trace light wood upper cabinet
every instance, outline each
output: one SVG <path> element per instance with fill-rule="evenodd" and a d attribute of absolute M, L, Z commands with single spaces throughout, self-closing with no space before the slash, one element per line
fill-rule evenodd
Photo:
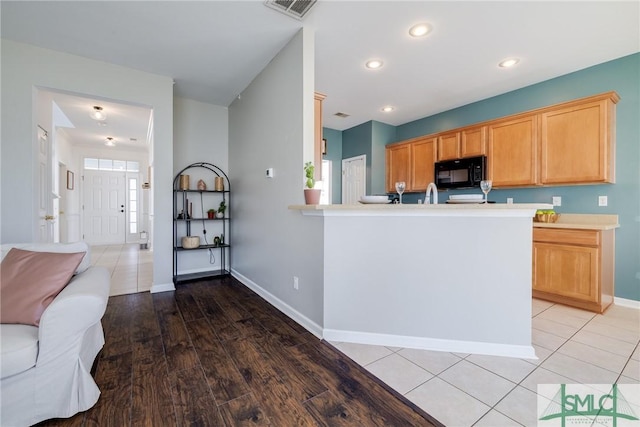
<path fill-rule="evenodd" d="M 584 230 L 553 228 L 533 228 L 533 296 L 539 298 L 601 313 L 613 302 L 614 288 L 614 266 L 615 230 Z"/>
<path fill-rule="evenodd" d="M 438 144 L 437 147 L 437 161 L 449 160 L 486 155 L 486 142 L 487 126 L 480 126 L 478 127 L 464 128 L 458 131 L 442 134 L 437 137 Z"/>
<path fill-rule="evenodd" d="M 460 157 L 464 158 L 486 155 L 487 151 L 486 147 L 487 133 L 487 126 L 479 126 L 481 127 L 466 128 L 461 131 L 460 152 Z"/>
<path fill-rule="evenodd" d="M 436 138 L 427 138 L 415 141 L 410 144 L 411 150 L 411 182 L 406 184 L 411 187 L 411 191 L 425 191 L 429 183 L 434 182 L 434 164 L 436 160 Z"/>
<path fill-rule="evenodd" d="M 322 128 L 322 103 L 326 96 L 320 93 L 316 92 L 314 94 L 314 164 L 315 168 L 314 173 L 315 180 L 322 180 L 322 141 L 323 137 Z"/>
<path fill-rule="evenodd" d="M 542 184 L 562 184 L 615 182 L 615 143 L 614 138 L 615 124 L 614 122 L 616 96 L 590 102 L 582 102 L 562 108 L 553 109 L 541 114 L 540 178 Z"/>
<path fill-rule="evenodd" d="M 494 187 L 505 187 L 533 185 L 537 183 L 537 165 L 536 161 L 537 147 L 537 115 L 531 114 L 508 120 L 492 122 L 488 124 L 488 154 L 487 178 L 492 180 Z"/>
<path fill-rule="evenodd" d="M 460 158 L 460 132 L 455 132 L 451 133 L 443 134 L 437 137 L 437 160 L 439 161 L 456 159 Z"/>
<path fill-rule="evenodd" d="M 386 147 L 386 188 L 387 192 L 395 192 L 395 182 L 402 181 L 406 182 L 407 188 L 405 191 L 409 191 L 411 172 L 411 147 L 409 143 L 401 143 L 399 144 L 394 144 Z"/>
<path fill-rule="evenodd" d="M 390 145 L 386 147 L 386 190 L 391 193 L 395 193 L 395 182 L 402 181 L 406 183 L 406 192 L 412 192 L 425 191 L 429 183 L 433 182 L 434 178 L 434 165 L 436 157 L 437 145 L 437 138 L 433 137 L 422 137 Z"/>

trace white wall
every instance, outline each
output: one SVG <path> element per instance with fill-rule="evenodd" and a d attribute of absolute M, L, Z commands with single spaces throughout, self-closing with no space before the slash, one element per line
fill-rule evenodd
<path fill-rule="evenodd" d="M 171 287 L 172 225 L 171 221 L 173 153 L 172 147 L 173 127 L 173 83 L 170 77 L 156 75 L 63 53 L 2 39 L 1 44 L 2 55 L 1 72 L 1 120 L 2 124 L 1 135 L 1 242 L 35 241 L 34 224 L 37 212 L 34 195 L 36 174 L 35 169 L 36 118 L 34 114 L 38 89 L 50 89 L 149 106 L 154 109 L 154 179 L 152 188 L 155 206 L 154 231 L 155 238 L 154 263 L 154 288 Z"/>
<path fill-rule="evenodd" d="M 303 29 L 289 43 L 253 81 L 229 109 L 229 168 L 232 188 L 231 259 L 233 273 L 245 283 L 257 290 L 275 305 L 313 331 L 318 332 L 323 322 L 323 248 L 321 219 L 303 218 L 299 212 L 287 209 L 289 205 L 304 203 L 303 190 L 304 176 L 303 167 L 304 161 L 313 159 L 313 127 L 314 59 L 313 34 Z M 275 178 L 265 178 L 266 168 L 274 168 Z M 292 289 L 293 276 L 299 277 L 299 290 Z"/>
<path fill-rule="evenodd" d="M 228 150 L 228 108 L 184 98 L 174 98 L 174 176 L 190 164 L 198 162 L 205 162 L 214 164 L 228 174 L 229 155 Z M 179 253 L 179 273 L 190 273 L 220 268 L 220 262 L 219 251 L 214 251 L 215 261 L 212 265 L 208 251 L 186 251 Z M 199 176 L 191 172 L 190 186 L 195 189 L 198 179 L 204 179 L 208 188 L 213 190 L 213 174 L 203 169 L 198 169 L 203 173 Z M 222 222 L 204 222 L 210 244 L 215 236 L 222 234 Z M 203 199 L 205 212 L 210 208 L 217 209 L 220 195 L 209 195 Z M 202 217 L 200 199 L 193 193 L 194 217 Z M 202 236 L 203 224 L 199 222 L 192 222 L 192 235 L 198 235 Z"/>

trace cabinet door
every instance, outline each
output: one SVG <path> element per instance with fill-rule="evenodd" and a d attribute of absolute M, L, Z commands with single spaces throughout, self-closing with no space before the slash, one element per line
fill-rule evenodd
<path fill-rule="evenodd" d="M 541 114 L 541 183 L 546 184 L 561 184 L 614 182 L 612 146 L 611 134 L 612 130 L 607 119 L 608 106 L 613 104 L 609 101 L 604 100 L 552 111 Z"/>
<path fill-rule="evenodd" d="M 410 186 L 411 178 L 410 172 L 411 168 L 411 146 L 407 143 L 400 144 L 396 144 L 386 147 L 386 190 L 391 193 L 396 191 L 395 188 L 395 182 L 404 181 L 408 187 Z"/>
<path fill-rule="evenodd" d="M 599 302 L 600 295 L 599 280 L 599 252 L 598 248 L 557 244 L 534 242 L 533 249 L 533 289 L 539 291 L 589 302 Z"/>
<path fill-rule="evenodd" d="M 438 136 L 437 157 L 438 161 L 456 159 L 460 158 L 460 132 L 455 132 L 453 133 L 445 134 Z"/>
<path fill-rule="evenodd" d="M 487 127 L 485 126 L 474 128 L 466 129 L 461 132 L 460 155 L 462 158 L 486 155 L 486 139 Z"/>
<path fill-rule="evenodd" d="M 411 143 L 411 183 L 408 184 L 411 191 L 425 191 L 429 183 L 434 182 L 434 165 L 436 157 L 436 138 L 430 138 L 423 140 Z"/>
<path fill-rule="evenodd" d="M 488 178 L 492 180 L 494 187 L 505 187 L 512 186 L 533 185 L 537 183 L 536 153 L 537 145 L 537 115 L 529 115 L 515 119 L 490 124 L 488 128 L 489 135 Z"/>

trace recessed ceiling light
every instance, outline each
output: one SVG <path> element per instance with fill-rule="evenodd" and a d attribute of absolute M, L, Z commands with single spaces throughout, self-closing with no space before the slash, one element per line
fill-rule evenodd
<path fill-rule="evenodd" d="M 520 60 L 517 58 L 509 58 L 502 61 L 498 64 L 499 67 L 504 68 L 508 68 L 513 66 L 519 63 Z"/>
<path fill-rule="evenodd" d="M 101 106 L 93 106 L 93 109 L 90 115 L 90 117 L 94 119 L 94 120 L 103 121 L 107 118 L 106 114 Z"/>
<path fill-rule="evenodd" d="M 368 69 L 378 69 L 382 67 L 383 63 L 381 60 L 376 59 L 372 59 L 372 60 L 367 61 L 365 65 Z"/>
<path fill-rule="evenodd" d="M 409 34 L 413 37 L 421 37 L 427 35 L 431 30 L 431 28 L 429 24 L 425 23 L 421 23 L 413 26 L 409 29 Z"/>
<path fill-rule="evenodd" d="M 106 146 L 110 146 L 111 147 L 115 146 L 114 138 L 112 137 L 107 137 L 105 143 Z"/>
<path fill-rule="evenodd" d="M 381 110 L 381 111 L 386 112 L 390 112 L 394 111 L 395 108 L 392 106 L 384 106 Z"/>

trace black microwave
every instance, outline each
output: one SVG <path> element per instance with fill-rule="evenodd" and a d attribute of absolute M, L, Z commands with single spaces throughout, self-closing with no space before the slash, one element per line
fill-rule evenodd
<path fill-rule="evenodd" d="M 473 157 L 454 160 L 443 161 L 435 163 L 435 182 L 438 189 L 468 188 L 479 187 L 481 181 L 485 179 L 486 167 L 486 156 Z"/>

